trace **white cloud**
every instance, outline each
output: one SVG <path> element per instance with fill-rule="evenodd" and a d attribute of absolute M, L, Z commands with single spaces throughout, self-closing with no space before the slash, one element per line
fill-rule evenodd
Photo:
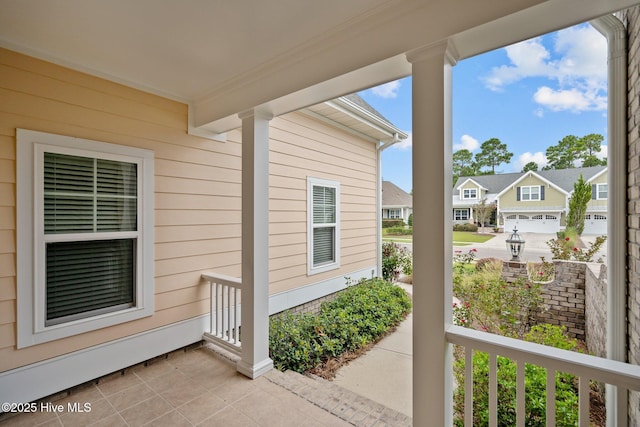
<path fill-rule="evenodd" d="M 539 170 L 546 166 L 548 162 L 544 152 L 539 152 L 533 153 L 529 152 L 525 152 L 518 157 L 513 164 L 514 170 L 517 172 L 521 171 L 526 164 L 533 161 L 538 165 Z"/>
<path fill-rule="evenodd" d="M 456 151 L 463 149 L 466 149 L 472 152 L 476 150 L 481 146 L 477 139 L 474 138 L 466 134 L 461 136 L 460 143 L 453 145 L 453 150 Z"/>
<path fill-rule="evenodd" d="M 391 146 L 391 148 L 397 149 L 403 151 L 404 151 L 408 150 L 412 148 L 412 133 L 408 132 L 408 137 L 404 140 Z"/>
<path fill-rule="evenodd" d="M 603 159 L 608 157 L 608 146 L 606 145 L 601 145 L 601 149 L 599 153 L 596 154 L 596 158 L 597 157 L 602 160 Z"/>
<path fill-rule="evenodd" d="M 543 85 L 538 89 L 534 95 L 535 102 L 547 108 L 552 111 L 569 111 L 577 113 L 582 111 L 601 110 L 606 109 L 607 99 L 605 95 L 600 95 L 593 91 L 582 91 L 576 88 L 555 90 Z"/>
<path fill-rule="evenodd" d="M 400 81 L 393 81 L 370 89 L 371 93 L 377 96 L 384 98 L 396 98 L 400 87 Z"/>
<path fill-rule="evenodd" d="M 543 39 L 539 37 L 516 44 L 505 48 L 510 64 L 492 68 L 488 76 L 483 78 L 486 87 L 494 91 L 501 91 L 506 86 L 527 78 L 545 78 L 555 83 L 555 87 L 543 86 L 539 88 L 534 96 L 534 101 L 553 112 L 567 110 L 575 112 L 599 110 L 606 110 L 607 46 L 605 38 L 590 25 L 581 25 L 560 31 L 556 34 L 551 52 L 543 44 Z M 540 116 L 541 112 L 537 110 L 533 113 Z"/>

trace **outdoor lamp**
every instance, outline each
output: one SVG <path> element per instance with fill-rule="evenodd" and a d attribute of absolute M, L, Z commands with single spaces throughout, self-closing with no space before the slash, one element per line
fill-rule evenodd
<path fill-rule="evenodd" d="M 524 239 L 517 233 L 517 229 L 515 227 L 510 237 L 506 241 L 506 245 L 508 250 L 512 256 L 511 261 L 520 261 L 520 256 L 524 249 L 525 243 Z"/>

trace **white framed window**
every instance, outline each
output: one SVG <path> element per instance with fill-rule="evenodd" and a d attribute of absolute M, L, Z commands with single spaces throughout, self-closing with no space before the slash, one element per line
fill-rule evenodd
<path fill-rule="evenodd" d="M 596 184 L 596 199 L 599 200 L 604 200 L 608 199 L 608 186 L 607 182 L 602 184 Z"/>
<path fill-rule="evenodd" d="M 535 201 L 540 200 L 540 186 L 523 186 L 520 188 L 521 196 L 521 200 L 526 201 Z"/>
<path fill-rule="evenodd" d="M 463 189 L 463 199 L 477 199 L 477 190 L 476 188 L 473 188 L 469 189 Z"/>
<path fill-rule="evenodd" d="M 402 217 L 401 213 L 401 209 L 397 209 L 393 208 L 395 209 L 389 209 L 389 219 L 401 219 Z"/>
<path fill-rule="evenodd" d="M 454 209 L 454 220 L 468 220 L 469 218 L 469 210 L 467 209 Z"/>
<path fill-rule="evenodd" d="M 308 177 L 307 182 L 307 191 L 308 233 L 307 237 L 308 245 L 308 271 L 309 275 L 340 268 L 340 182 Z"/>
<path fill-rule="evenodd" d="M 70 336 L 148 316 L 153 313 L 153 157 L 152 151 L 88 140 L 19 129 L 17 133 L 18 289 L 18 348 L 24 347 Z"/>

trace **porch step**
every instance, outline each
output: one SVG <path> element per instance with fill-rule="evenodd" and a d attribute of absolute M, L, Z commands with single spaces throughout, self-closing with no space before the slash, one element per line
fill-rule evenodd
<path fill-rule="evenodd" d="M 378 426 L 401 427 L 412 425 L 412 418 L 365 397 L 359 395 L 322 378 L 315 376 L 306 376 L 293 371 L 281 372 L 275 369 L 264 375 L 268 380 L 288 390 L 349 423 L 356 426 Z"/>

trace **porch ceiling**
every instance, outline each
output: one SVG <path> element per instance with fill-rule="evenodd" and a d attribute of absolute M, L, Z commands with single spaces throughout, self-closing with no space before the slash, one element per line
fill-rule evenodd
<path fill-rule="evenodd" d="M 173 0 L 19 0 L 0 0 L 0 46 L 1 46 L 191 104 L 191 125 L 213 132 L 221 132 L 237 126 L 236 113 L 250 108 L 259 107 L 277 115 L 408 75 L 411 69 L 404 58 L 405 52 L 448 38 L 454 39 L 461 57 L 467 57 L 489 49 L 633 5 L 637 0 L 487 0 L 479 3 L 475 0 L 444 1 L 434 0 L 330 0 L 318 2 L 309 0 L 235 1 Z"/>

